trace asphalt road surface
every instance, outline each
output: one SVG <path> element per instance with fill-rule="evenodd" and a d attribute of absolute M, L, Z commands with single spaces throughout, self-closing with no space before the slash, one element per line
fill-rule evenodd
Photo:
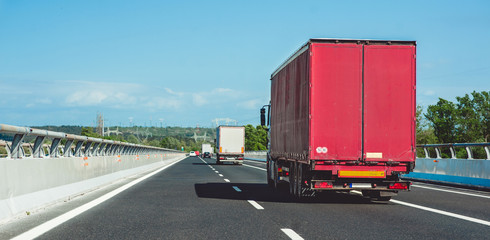
<path fill-rule="evenodd" d="M 36 237 L 42 239 L 317 239 L 490 239 L 490 193 L 486 192 L 419 183 L 414 183 L 412 191 L 401 193 L 388 202 L 371 201 L 355 192 L 347 193 L 329 193 L 297 202 L 285 192 L 269 188 L 265 181 L 265 163 L 245 160 L 242 166 L 229 164 L 215 165 L 215 159 L 195 157 L 190 157 L 148 176 L 142 174 L 92 192 L 71 201 L 54 206 L 0 226 L 0 239 L 9 239 L 17 236 L 21 239 Z"/>

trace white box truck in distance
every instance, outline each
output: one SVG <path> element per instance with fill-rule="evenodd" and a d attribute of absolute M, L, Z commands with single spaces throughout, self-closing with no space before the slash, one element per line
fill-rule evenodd
<path fill-rule="evenodd" d="M 241 164 L 243 163 L 245 147 L 245 128 L 242 126 L 220 126 L 217 128 L 216 147 L 216 164 L 221 164 L 224 162 L 232 162 L 235 164 Z"/>
<path fill-rule="evenodd" d="M 203 143 L 202 146 L 202 153 L 207 152 L 212 153 L 210 154 L 214 153 L 214 150 L 212 146 L 210 145 L 212 144 L 207 144 Z"/>

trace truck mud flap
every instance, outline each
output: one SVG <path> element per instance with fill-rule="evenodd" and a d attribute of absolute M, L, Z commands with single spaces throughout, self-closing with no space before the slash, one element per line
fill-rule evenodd
<path fill-rule="evenodd" d="M 316 191 L 309 188 L 303 188 L 302 190 L 301 197 L 315 197 L 316 195 Z"/>

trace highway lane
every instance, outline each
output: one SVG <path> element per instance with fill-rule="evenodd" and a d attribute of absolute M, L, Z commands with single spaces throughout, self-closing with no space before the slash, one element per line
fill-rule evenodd
<path fill-rule="evenodd" d="M 249 185 L 253 190 L 254 195 L 249 197 L 255 199 L 270 213 L 269 217 L 277 221 L 281 221 L 285 227 L 295 230 L 298 234 L 306 239 L 318 239 L 325 237 L 335 239 L 359 239 L 363 238 L 374 239 L 385 239 L 402 238 L 407 239 L 418 238 L 422 239 L 435 238 L 468 238 L 472 239 L 487 238 L 490 231 L 489 226 L 398 204 L 393 202 L 399 201 L 432 208 L 483 220 L 488 222 L 490 217 L 490 194 L 485 192 L 445 187 L 419 183 L 415 183 L 412 192 L 402 192 L 390 202 L 372 202 L 367 199 L 355 194 L 331 193 L 323 194 L 317 198 L 307 199 L 303 202 L 296 202 L 284 192 L 277 192 L 271 196 L 266 193 L 271 190 L 266 187 L 261 188 L 255 185 Z M 263 163 L 245 162 L 245 167 L 252 169 L 248 165 L 265 167 Z M 265 178 L 265 171 L 256 170 L 256 177 Z M 474 196 L 465 195 L 460 193 L 468 193 Z M 236 180 L 231 176 L 230 181 Z M 241 187 L 247 189 L 246 185 Z M 239 182 L 243 182 L 241 178 Z"/>
<path fill-rule="evenodd" d="M 297 202 L 285 192 L 271 190 L 265 183 L 265 164 L 260 162 L 245 161 L 243 166 L 228 164 L 215 166 L 215 160 L 190 157 L 164 170 L 42 235 L 39 239 L 79 239 L 83 238 L 98 239 L 295 239 L 371 239 L 452 239 L 456 238 L 483 239 L 490 237 L 490 227 L 482 224 L 402 205 L 392 202 L 385 203 L 373 202 L 355 194 L 323 194 L 319 197 Z M 486 192 L 450 188 L 433 185 L 415 183 L 412 192 L 403 193 L 393 199 L 396 200 L 450 212 L 487 221 L 490 221 L 490 194 Z M 477 196 L 463 195 L 452 191 L 468 193 Z M 442 189 L 446 191 L 433 190 L 427 188 Z"/>
<path fill-rule="evenodd" d="M 259 213 L 234 189 L 197 157 L 190 157 L 182 161 L 91 209 L 68 221 L 39 237 L 39 239 L 105 239 L 247 239 L 254 238 L 289 239 L 279 228 L 268 228 L 268 223 L 263 221 Z M 216 193 L 230 197 L 227 198 L 210 198 L 205 196 Z"/>

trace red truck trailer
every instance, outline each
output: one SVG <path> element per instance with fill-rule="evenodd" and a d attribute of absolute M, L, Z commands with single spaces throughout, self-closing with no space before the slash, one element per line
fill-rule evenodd
<path fill-rule="evenodd" d="M 401 180 L 399 175 L 412 171 L 415 165 L 416 81 L 416 41 L 351 40 L 343 39 L 311 39 L 271 74 L 271 98 L 268 115 L 270 121 L 269 134 L 269 149 L 267 163 L 267 176 L 268 184 L 275 187 L 282 183 L 289 183 L 289 192 L 298 198 L 320 191 L 362 191 L 363 195 L 378 200 L 386 201 L 399 192 L 410 190 L 410 182 Z M 261 123 L 265 125 L 265 108 L 261 112 Z"/>

